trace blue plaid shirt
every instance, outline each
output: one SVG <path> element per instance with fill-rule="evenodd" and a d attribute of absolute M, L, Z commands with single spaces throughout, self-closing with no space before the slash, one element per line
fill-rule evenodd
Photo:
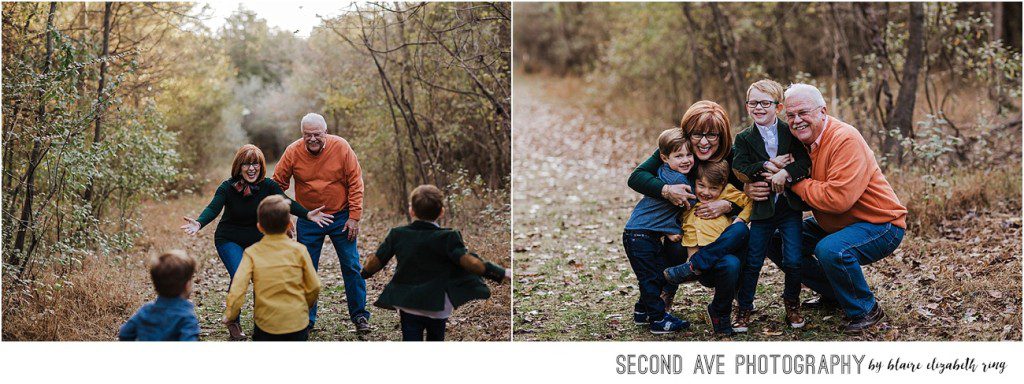
<path fill-rule="evenodd" d="M 159 297 L 155 300 L 144 304 L 120 329 L 118 338 L 122 341 L 198 341 L 200 330 L 193 304 L 186 299 L 178 297 L 173 298 Z"/>

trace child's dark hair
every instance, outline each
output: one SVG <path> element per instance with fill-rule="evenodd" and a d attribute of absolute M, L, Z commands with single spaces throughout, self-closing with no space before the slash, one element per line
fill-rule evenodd
<path fill-rule="evenodd" d="M 658 141 L 659 153 L 664 156 L 668 157 L 672 153 L 676 151 L 681 147 L 686 148 L 688 153 L 692 153 L 691 143 L 686 137 L 681 129 L 677 128 L 673 128 L 663 131 L 659 136 Z"/>
<path fill-rule="evenodd" d="M 150 274 L 156 291 L 159 296 L 168 297 L 178 297 L 184 292 L 188 283 L 195 272 L 196 264 L 195 259 L 180 250 L 173 250 L 161 254 L 150 261 Z"/>
<path fill-rule="evenodd" d="M 727 162 L 723 160 L 724 161 L 703 161 L 698 164 L 698 177 L 703 180 L 712 187 L 723 187 L 727 184 L 730 171 L 730 168 Z"/>
<path fill-rule="evenodd" d="M 410 196 L 410 204 L 417 219 L 432 221 L 437 219 L 440 215 L 442 210 L 444 197 L 442 191 L 435 186 L 427 184 L 416 187 L 412 192 Z"/>
<path fill-rule="evenodd" d="M 290 222 L 290 204 L 288 200 L 280 195 L 273 195 L 264 199 L 259 205 L 257 211 L 257 219 L 266 234 L 280 234 L 286 231 Z"/>

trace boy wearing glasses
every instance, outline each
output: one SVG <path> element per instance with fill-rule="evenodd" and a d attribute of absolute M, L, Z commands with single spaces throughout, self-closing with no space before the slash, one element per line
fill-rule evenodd
<path fill-rule="evenodd" d="M 766 201 L 755 201 L 750 219 L 749 252 L 741 273 L 737 297 L 738 309 L 733 328 L 735 332 L 746 332 L 752 317 L 754 293 L 770 240 L 777 229 L 781 234 L 783 247 L 781 270 L 785 273 L 783 296 L 786 311 L 785 320 L 792 328 L 804 327 L 805 321 L 801 314 L 799 297 L 801 284 L 798 274 L 801 254 L 801 231 L 802 211 L 806 210 L 806 205 L 797 194 L 786 190 L 787 183 L 791 184 L 808 177 L 810 158 L 804 146 L 794 138 L 787 125 L 776 117 L 782 111 L 783 87 L 775 81 L 764 79 L 754 83 L 748 88 L 746 109 L 754 124 L 738 134 L 735 139 L 733 169 L 737 177 L 747 183 L 765 180 L 771 185 L 772 193 Z"/>

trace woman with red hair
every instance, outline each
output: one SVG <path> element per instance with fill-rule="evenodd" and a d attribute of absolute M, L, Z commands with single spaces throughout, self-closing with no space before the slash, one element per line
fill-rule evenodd
<path fill-rule="evenodd" d="M 184 217 L 186 224 L 180 227 L 189 235 L 193 235 L 215 219 L 223 210 L 223 215 L 217 226 L 215 234 L 215 247 L 220 258 L 232 279 L 241 261 L 244 249 L 260 240 L 263 235 L 257 228 L 257 207 L 264 198 L 275 195 L 285 195 L 279 185 L 271 179 L 266 177 L 266 162 L 262 151 L 254 145 L 246 144 L 237 151 L 232 162 L 230 178 L 221 183 L 217 189 L 213 198 L 197 219 Z M 295 201 L 291 200 L 291 214 L 305 218 L 322 226 L 332 223 L 333 216 L 320 212 L 324 207 L 308 210 Z M 246 337 L 242 332 L 240 324 L 236 322 L 227 326 L 232 340 L 240 340 Z"/>
<path fill-rule="evenodd" d="M 730 335 L 734 332 L 731 327 L 732 302 L 735 296 L 741 263 L 746 257 L 745 245 L 750 232 L 745 223 L 736 223 L 729 226 L 716 241 L 701 249 L 730 249 L 711 269 L 701 274 L 699 280 L 702 285 L 714 288 L 715 292 L 707 311 L 716 335 Z M 730 132 L 730 122 L 725 109 L 715 102 L 705 100 L 696 102 L 688 108 L 681 120 L 679 128 L 692 146 L 696 164 L 687 176 L 689 180 L 698 180 L 697 170 L 702 162 L 727 162 L 731 170 L 733 136 Z M 692 186 L 684 184 L 668 185 L 657 176 L 659 168 L 663 163 L 656 149 L 653 155 L 633 171 L 628 180 L 629 188 L 652 198 L 664 199 L 678 206 L 683 206 L 695 197 Z M 725 199 L 702 203 L 695 208 L 694 214 L 702 219 L 714 219 L 727 214 L 733 215 L 739 213 L 741 207 Z M 668 267 L 685 262 L 686 252 L 680 244 L 665 239 L 663 243 L 661 254 Z M 676 286 L 668 284 L 663 296 L 667 310 L 673 300 Z M 742 192 L 744 185 L 733 172 L 729 172 L 729 183 Z M 742 249 L 734 249 L 736 244 L 743 244 Z"/>

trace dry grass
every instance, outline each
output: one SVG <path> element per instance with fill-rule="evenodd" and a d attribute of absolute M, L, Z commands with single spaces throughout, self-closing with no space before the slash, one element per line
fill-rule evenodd
<path fill-rule="evenodd" d="M 714 340 L 703 314 L 703 306 L 710 301 L 711 290 L 697 285 L 681 285 L 674 313 L 695 323 L 688 332 L 660 338 L 632 324 L 630 316 L 637 294 L 635 279 L 621 247 L 621 230 L 639 196 L 624 184 L 633 167 L 653 152 L 655 133 L 663 127 L 650 127 L 645 118 L 593 102 L 575 102 L 571 95 L 587 94 L 587 85 L 577 80 L 517 76 L 515 89 L 514 226 L 514 248 L 517 272 L 515 284 L 514 331 L 515 340 Z M 925 182 L 921 173 L 895 172 L 886 174 L 903 202 L 909 206 L 912 226 L 900 248 L 891 256 L 865 268 L 866 278 L 889 317 L 880 331 L 852 339 L 839 332 L 842 321 L 839 312 L 808 311 L 809 326 L 797 332 L 782 325 L 783 308 L 779 299 L 783 274 L 769 262 L 763 271 L 754 305 L 760 310 L 750 332 L 734 340 L 1021 340 L 1021 163 L 1013 160 L 981 169 L 957 169 L 938 176 L 939 183 Z"/>
<path fill-rule="evenodd" d="M 139 306 L 155 297 L 143 262 L 154 253 L 169 249 L 183 249 L 199 261 L 192 300 L 196 305 L 203 340 L 227 340 L 227 333 L 219 321 L 223 313 L 228 276 L 215 251 L 213 237 L 216 223 L 212 223 L 195 237 L 184 236 L 179 228 L 182 216 L 195 217 L 207 203 L 216 185 L 210 182 L 199 194 L 184 194 L 174 199 L 147 202 L 142 209 L 142 225 L 146 233 L 133 250 L 126 255 L 97 255 L 66 276 L 62 289 L 41 289 L 35 285 L 29 287 L 3 282 L 3 340 L 115 340 L 118 329 Z M 400 340 L 397 312 L 371 307 L 375 332 L 364 338 L 358 337 L 348 319 L 343 286 L 336 254 L 328 241 L 321 256 L 320 275 L 324 285 L 320 300 L 320 317 L 311 341 L 375 340 Z M 464 206 L 495 208 L 485 214 L 464 214 L 445 225 L 460 229 L 468 246 L 483 257 L 505 266 L 510 266 L 509 209 L 506 195 L 499 194 L 468 202 Z M 448 340 L 509 340 L 511 329 L 509 316 L 511 286 L 488 283 L 492 292 L 491 300 L 471 302 L 455 311 L 449 322 Z M 358 246 L 360 254 L 373 253 L 389 228 L 404 223 L 404 217 L 383 212 L 372 207 L 384 206 L 383 199 L 367 198 Z M 391 266 L 367 282 L 368 306 L 377 298 L 392 273 Z M 242 313 L 243 329 L 252 330 L 251 297 Z M 53 286 L 55 281 L 51 278 L 42 282 L 41 286 Z M 376 196 L 372 189 L 367 189 L 367 196 Z M 372 188 L 372 179 L 366 183 Z"/>

